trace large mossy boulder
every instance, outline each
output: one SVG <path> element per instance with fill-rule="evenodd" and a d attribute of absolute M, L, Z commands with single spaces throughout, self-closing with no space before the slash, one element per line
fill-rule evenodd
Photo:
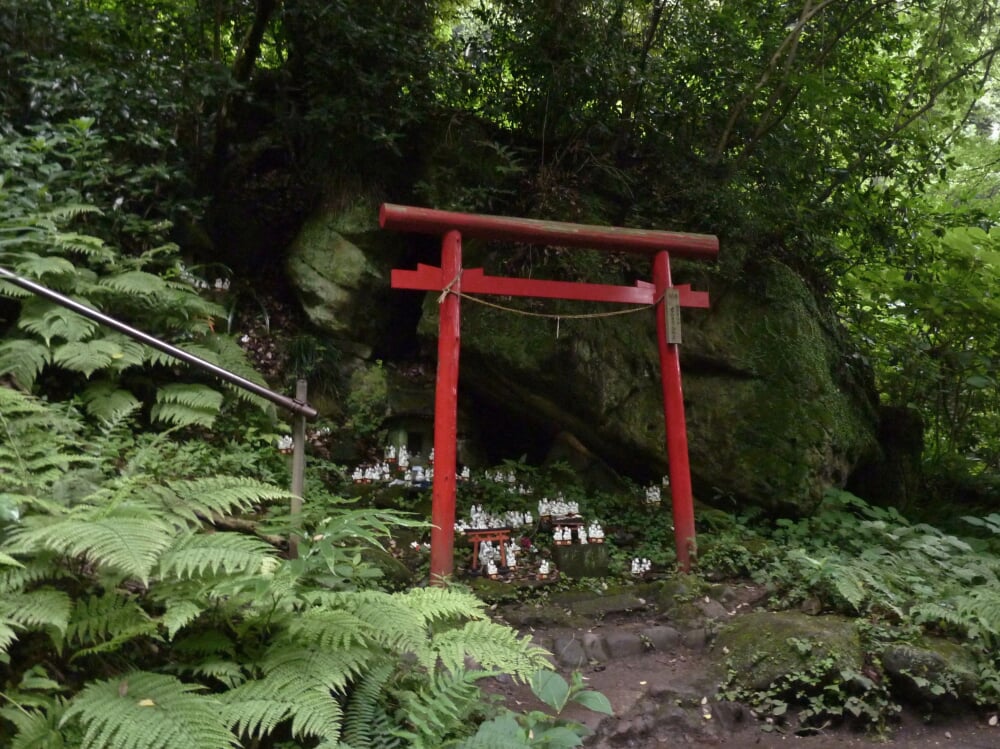
<path fill-rule="evenodd" d="M 786 515 L 806 515 L 820 502 L 826 487 L 842 487 L 861 458 L 875 451 L 875 409 L 853 366 L 836 318 L 818 304 L 806 284 L 784 264 L 769 260 L 748 271 L 736 282 L 704 274 L 694 285 L 712 292 L 711 309 L 685 310 L 682 364 L 691 469 L 697 499 L 729 507 L 752 503 Z M 668 473 L 660 373 L 653 311 L 620 316 L 555 321 L 463 301 L 460 400 L 473 439 L 487 445 L 501 438 L 511 443 L 486 454 L 493 459 L 558 455 L 560 444 L 573 443 L 596 464 L 644 482 Z M 393 300 L 413 299 L 413 293 L 389 290 L 389 269 L 412 266 L 420 256 L 415 239 L 376 229 L 377 206 L 368 200 L 318 212 L 303 227 L 288 253 L 288 274 L 311 321 L 335 338 L 354 342 L 362 356 L 381 349 L 391 355 L 393 330 L 419 340 L 428 358 L 436 352 L 438 294 L 426 294 L 422 308 L 394 306 Z M 465 265 L 506 274 L 504 254 L 474 243 L 465 247 Z M 551 311 L 552 303 L 543 302 L 537 308 Z"/>
<path fill-rule="evenodd" d="M 875 444 L 875 411 L 844 349 L 842 335 L 832 315 L 821 310 L 804 282 L 785 265 L 770 261 L 740 283 L 711 283 L 712 309 L 685 311 L 682 365 L 691 470 L 697 497 L 708 503 L 753 503 L 787 515 L 807 514 L 818 504 L 828 486 L 843 486 L 855 465 Z M 462 316 L 462 392 L 512 421 L 524 423 L 534 435 L 569 433 L 616 470 L 644 480 L 667 473 L 662 391 L 653 312 L 583 320 L 564 319 L 554 322 L 464 302 Z M 421 330 L 429 342 L 436 333 L 436 302 L 428 298 Z"/>
<path fill-rule="evenodd" d="M 339 340 L 368 344 L 379 336 L 389 324 L 387 319 L 388 273 L 389 265 L 385 253 L 377 252 L 383 245 L 376 223 L 376 207 L 365 202 L 347 209 L 320 210 L 305 222 L 289 249 L 286 261 L 288 277 L 303 309 L 312 324 Z"/>

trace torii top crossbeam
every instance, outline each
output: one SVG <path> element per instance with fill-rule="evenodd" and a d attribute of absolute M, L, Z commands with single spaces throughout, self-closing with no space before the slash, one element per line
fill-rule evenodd
<path fill-rule="evenodd" d="M 392 270 L 392 287 L 441 292 L 434 432 L 435 465 L 432 502 L 431 575 L 436 582 L 450 576 L 453 570 L 456 474 L 457 392 L 460 339 L 459 310 L 460 295 L 472 293 L 557 298 L 652 305 L 656 307 L 676 547 L 679 566 L 688 572 L 695 545 L 693 506 L 679 359 L 679 307 L 708 307 L 708 295 L 671 284 L 669 255 L 714 261 L 720 248 L 715 236 L 459 213 L 388 204 L 381 205 L 379 218 L 382 228 L 443 236 L 441 267 L 419 265 L 417 270 Z M 653 258 L 653 283 L 639 282 L 633 287 L 486 276 L 481 269 L 463 269 L 461 262 L 461 236 L 644 254 Z"/>
<path fill-rule="evenodd" d="M 665 250 L 677 257 L 715 261 L 719 251 L 718 237 L 709 235 L 580 224 L 532 219 L 461 213 L 390 204 L 380 206 L 379 221 L 382 228 L 419 233 L 440 235 L 452 230 L 459 231 L 464 237 L 618 251 L 653 256 Z"/>

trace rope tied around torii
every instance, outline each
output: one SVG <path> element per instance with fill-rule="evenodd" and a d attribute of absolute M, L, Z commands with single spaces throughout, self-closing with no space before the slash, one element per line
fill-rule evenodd
<path fill-rule="evenodd" d="M 540 318 L 561 320 L 566 319 L 593 319 L 625 315 L 645 311 L 656 307 L 663 299 L 666 292 L 661 293 L 651 303 L 613 311 L 586 313 L 554 313 L 536 312 L 496 303 L 460 291 L 456 291 L 452 288 L 461 275 L 460 273 L 443 289 L 438 299 L 438 304 L 442 304 L 446 297 L 451 294 L 463 299 L 488 307 L 518 315 Z"/>

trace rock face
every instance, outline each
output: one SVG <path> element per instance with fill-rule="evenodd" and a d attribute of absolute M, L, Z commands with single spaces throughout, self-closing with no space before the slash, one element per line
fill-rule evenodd
<path fill-rule="evenodd" d="M 697 498 L 726 506 L 750 502 L 778 512 L 797 515 L 811 512 L 829 486 L 842 486 L 861 456 L 871 452 L 875 441 L 875 415 L 862 387 L 857 385 L 840 347 L 835 324 L 825 321 L 808 289 L 792 271 L 776 262 L 759 269 L 749 286 L 712 285 L 712 309 L 686 311 L 682 364 L 691 469 Z M 527 423 L 534 434 L 569 433 L 616 470 L 646 481 L 668 472 L 659 364 L 652 312 L 587 320 L 562 320 L 557 338 L 554 323 L 463 302 L 462 390 L 495 410 L 503 409 L 511 420 Z M 421 332 L 430 340 L 436 333 L 435 308 L 427 303 Z"/>
<path fill-rule="evenodd" d="M 861 457 L 872 452 L 875 442 L 875 413 L 844 355 L 836 322 L 819 308 L 808 288 L 794 272 L 777 262 L 767 262 L 746 275 L 739 285 L 703 279 L 693 286 L 712 292 L 711 310 L 685 310 L 682 366 L 692 475 L 697 499 L 729 508 L 750 502 L 783 514 L 806 514 L 818 504 L 826 487 L 842 486 Z M 481 439 L 508 433 L 507 457 L 542 458 L 568 441 L 613 470 L 641 481 L 654 480 L 668 472 L 660 374 L 653 311 L 585 320 L 551 320 L 512 313 L 462 300 L 460 407 Z M 308 221 L 291 249 L 287 271 L 312 322 L 332 335 L 376 349 L 392 329 L 417 330 L 425 356 L 436 353 L 437 295 L 427 294 L 419 320 L 388 319 L 392 295 L 414 294 L 388 290 L 388 270 L 403 256 L 408 239 L 373 230 L 374 206 L 369 224 L 325 213 Z M 490 263 L 477 263 L 474 250 L 465 252 L 468 267 Z"/>
<path fill-rule="evenodd" d="M 359 343 L 370 342 L 386 324 L 385 315 L 388 278 L 385 259 L 374 252 L 371 243 L 376 234 L 362 231 L 368 228 L 347 216 L 324 211 L 310 218 L 303 226 L 289 249 L 286 266 L 289 279 L 307 316 L 312 323 L 335 338 Z M 369 241 L 364 250 L 347 237 L 357 231 Z"/>

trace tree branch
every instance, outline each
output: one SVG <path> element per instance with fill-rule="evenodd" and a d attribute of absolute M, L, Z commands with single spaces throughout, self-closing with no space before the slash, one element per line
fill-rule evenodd
<path fill-rule="evenodd" d="M 774 53 L 756 84 L 732 108 L 723 131 L 713 151 L 710 163 L 718 164 L 725 152 L 736 123 L 753 101 L 759 91 L 764 88 L 776 72 L 780 62 L 788 57 L 793 58 L 805 26 L 836 0 L 823 0 L 813 7 L 812 0 L 806 0 L 798 20 Z"/>

